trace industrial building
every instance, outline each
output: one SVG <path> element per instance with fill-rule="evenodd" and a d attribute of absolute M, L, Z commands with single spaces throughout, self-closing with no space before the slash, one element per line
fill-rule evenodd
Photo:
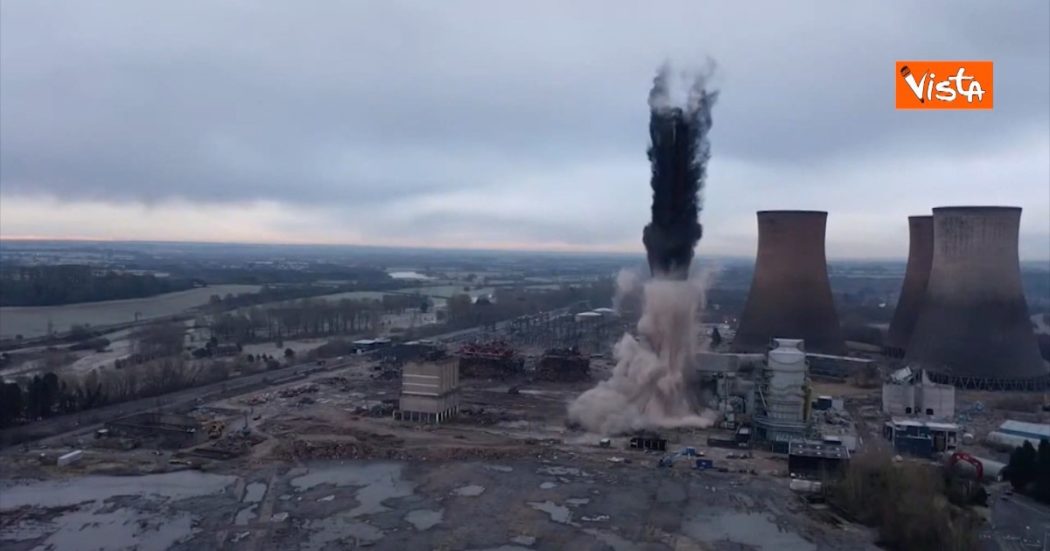
<path fill-rule="evenodd" d="M 894 373 L 882 388 L 882 411 L 890 416 L 924 416 L 932 418 L 951 418 L 955 416 L 955 386 L 931 382 L 923 371 L 916 372 L 909 368 L 905 368 Z"/>
<path fill-rule="evenodd" d="M 883 429 L 883 437 L 890 442 L 897 453 L 912 456 L 928 458 L 937 453 L 951 453 L 957 450 L 960 429 L 958 424 L 911 419 L 894 418 L 885 423 Z"/>
<path fill-rule="evenodd" d="M 869 358 L 865 358 L 807 352 L 806 356 L 808 363 L 810 376 L 829 379 L 844 380 L 857 373 L 875 366 L 876 362 Z"/>
<path fill-rule="evenodd" d="M 932 216 L 909 216 L 909 249 L 907 265 L 902 287 L 889 328 L 885 350 L 887 355 L 893 357 L 903 357 L 917 320 L 927 289 L 932 264 L 934 235 Z"/>
<path fill-rule="evenodd" d="M 934 249 L 927 291 L 905 356 L 909 363 L 924 368 L 933 380 L 967 388 L 1036 390 L 1046 387 L 1047 368 L 1039 353 L 1022 287 L 1018 253 L 1018 238 L 1021 209 L 1016 207 L 942 207 L 933 209 Z"/>
<path fill-rule="evenodd" d="M 764 363 L 767 355 L 758 353 L 721 353 L 702 351 L 697 353 L 696 369 L 698 373 L 735 373 L 745 368 L 761 367 Z"/>
<path fill-rule="evenodd" d="M 1050 425 L 1008 420 L 1002 423 L 996 430 L 989 433 L 987 437 L 987 441 L 1000 445 L 1014 447 L 1021 446 L 1027 441 L 1037 448 L 1042 440 L 1050 440 Z"/>
<path fill-rule="evenodd" d="M 733 350 L 743 352 L 765 352 L 773 338 L 803 339 L 811 351 L 832 354 L 844 354 L 845 348 L 828 278 L 825 249 L 826 211 L 761 211 L 757 213 L 759 234 L 755 268 L 749 293 L 732 346 Z"/>
<path fill-rule="evenodd" d="M 821 480 L 835 475 L 844 468 L 848 462 L 850 454 L 846 447 L 835 443 L 819 441 L 801 440 L 789 442 L 788 451 L 788 472 L 792 477 L 816 480 Z"/>
<path fill-rule="evenodd" d="M 806 358 L 803 341 L 796 339 L 784 339 L 776 338 L 773 347 L 769 352 L 766 366 L 757 377 L 754 394 L 754 412 L 753 421 L 757 440 L 771 443 L 775 449 L 782 448 L 786 451 L 787 442 L 804 437 L 808 429 L 807 422 L 809 407 L 809 390 Z"/>
<path fill-rule="evenodd" d="M 432 423 L 440 423 L 458 414 L 460 401 L 459 382 L 459 366 L 456 361 L 448 360 L 433 362 L 414 362 L 406 364 L 402 371 L 402 389 L 399 404 L 399 410 L 394 413 L 396 419 Z"/>
<path fill-rule="evenodd" d="M 590 359 L 574 348 L 568 349 L 550 349 L 545 352 L 537 364 L 534 377 L 538 380 L 566 382 L 586 381 L 590 379 Z"/>

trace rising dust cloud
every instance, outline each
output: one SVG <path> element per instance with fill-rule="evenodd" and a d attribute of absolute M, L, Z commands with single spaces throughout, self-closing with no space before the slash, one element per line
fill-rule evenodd
<path fill-rule="evenodd" d="M 611 377 L 579 396 L 568 408 L 569 419 L 590 431 L 605 434 L 621 434 L 645 429 L 712 426 L 716 418 L 715 412 L 708 410 L 698 414 L 699 405 L 691 401 L 687 386 L 687 374 L 694 366 L 699 345 L 696 316 L 703 305 L 704 291 L 703 278 L 689 278 L 689 271 L 695 248 L 703 232 L 699 221 L 700 203 L 710 151 L 707 135 L 712 123 L 711 110 L 718 93 L 707 89 L 708 71 L 695 74 L 689 84 L 684 107 L 673 102 L 674 82 L 669 64 L 658 70 L 649 98 L 651 146 L 648 153 L 652 171 L 651 185 L 653 192 L 652 219 L 642 232 L 652 279 L 643 284 L 643 311 L 637 327 L 638 337 L 626 333 L 614 348 L 615 367 Z M 618 292 L 614 304 L 619 306 L 624 295 L 637 290 L 640 278 L 622 272 L 617 280 Z"/>

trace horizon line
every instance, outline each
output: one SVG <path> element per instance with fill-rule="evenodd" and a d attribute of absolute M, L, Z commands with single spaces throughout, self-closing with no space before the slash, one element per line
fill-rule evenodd
<path fill-rule="evenodd" d="M 0 236 L 0 243 L 31 243 L 38 242 L 101 244 L 172 244 L 230 246 L 255 246 L 314 247 L 413 250 L 440 252 L 516 253 L 537 254 L 572 255 L 599 255 L 633 257 L 645 257 L 645 250 L 629 251 L 604 249 L 578 250 L 562 250 L 546 248 L 508 248 L 429 246 L 423 245 L 397 245 L 342 243 L 222 241 L 116 239 L 66 237 L 60 238 L 49 237 L 19 236 L 12 237 Z M 848 261 L 883 261 L 906 262 L 907 256 L 838 256 L 828 255 L 827 260 Z M 721 253 L 717 254 L 707 254 L 697 253 L 696 258 L 717 258 L 749 261 L 755 258 L 751 255 Z M 1020 258 L 1019 263 L 1050 263 L 1050 258 Z"/>

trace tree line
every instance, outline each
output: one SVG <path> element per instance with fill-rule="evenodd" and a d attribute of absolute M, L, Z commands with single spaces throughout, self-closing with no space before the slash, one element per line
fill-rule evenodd
<path fill-rule="evenodd" d="M 1009 461 L 1003 472 L 1003 477 L 1010 482 L 1013 488 L 1028 495 L 1041 502 L 1050 504 L 1050 441 L 1042 439 L 1038 447 L 1033 446 L 1030 441 L 1026 440 L 1023 445 L 1015 448 L 1010 455 Z"/>
<path fill-rule="evenodd" d="M 416 308 L 424 312 L 430 308 L 430 300 L 422 295 L 406 295 L 388 294 L 377 300 L 355 299 L 328 300 L 322 299 L 304 299 L 289 301 L 268 307 L 254 307 L 217 315 L 210 323 L 211 330 L 221 341 L 243 343 L 299 338 L 312 338 L 361 333 L 374 333 L 378 331 L 382 314 L 403 312 L 409 308 Z"/>
<path fill-rule="evenodd" d="M 260 355 L 249 360 L 245 358 L 233 358 L 226 360 L 188 361 L 181 357 L 165 357 L 116 369 L 93 370 L 82 376 L 73 374 L 59 376 L 50 372 L 19 381 L 4 382 L 0 388 L 0 426 L 8 426 L 142 398 L 148 398 L 225 380 L 235 371 L 261 371 L 281 366 L 276 358 Z M 285 351 L 286 361 L 292 361 L 292 356 Z"/>
<path fill-rule="evenodd" d="M 159 294 L 192 288 L 195 284 L 191 279 L 159 277 L 149 274 L 131 274 L 108 271 L 101 272 L 89 266 L 69 265 L 16 267 L 0 272 L 0 306 L 41 306 L 147 297 Z"/>

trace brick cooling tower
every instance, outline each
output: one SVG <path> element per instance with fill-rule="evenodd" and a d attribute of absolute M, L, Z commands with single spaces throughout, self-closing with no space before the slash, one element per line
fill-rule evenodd
<path fill-rule="evenodd" d="M 934 250 L 927 292 L 906 352 L 906 359 L 926 369 L 940 379 L 960 386 L 982 388 L 1009 388 L 1042 386 L 1048 371 L 1040 355 L 1031 324 L 1021 282 L 1018 251 L 1018 242 L 1021 207 L 943 207 L 933 209 L 934 227 Z"/>
<path fill-rule="evenodd" d="M 886 350 L 888 356 L 901 357 L 906 350 L 917 320 L 922 302 L 925 296 L 933 258 L 933 216 L 909 216 L 909 229 L 910 243 L 906 271 L 902 287 L 889 329 Z"/>
<path fill-rule="evenodd" d="M 758 249 L 753 278 L 748 297 L 733 344 L 736 351 L 766 351 L 773 338 L 803 338 L 808 351 L 837 354 L 845 350 L 827 273 L 825 249 L 826 211 L 759 211 L 757 215 L 759 228 Z"/>

